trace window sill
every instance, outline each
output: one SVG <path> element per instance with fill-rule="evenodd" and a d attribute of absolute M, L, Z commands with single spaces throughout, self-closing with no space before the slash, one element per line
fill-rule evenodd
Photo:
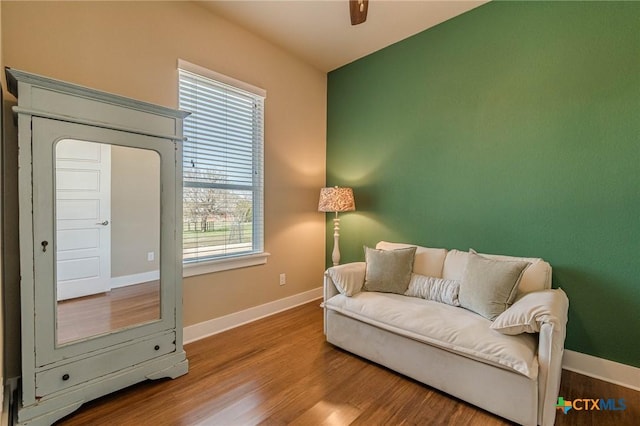
<path fill-rule="evenodd" d="M 253 254 L 229 258 L 183 264 L 183 277 L 187 277 L 206 274 L 216 272 L 266 264 L 270 253 L 264 252 L 263 253 Z"/>

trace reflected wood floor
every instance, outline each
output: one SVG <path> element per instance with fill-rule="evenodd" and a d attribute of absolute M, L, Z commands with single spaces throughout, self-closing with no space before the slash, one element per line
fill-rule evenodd
<path fill-rule="evenodd" d="M 98 335 L 159 319 L 160 315 L 160 295 L 159 280 L 112 289 L 109 292 L 61 301 L 57 305 L 57 342 L 62 344 L 92 336 Z"/>
<path fill-rule="evenodd" d="M 91 402 L 58 423 L 65 425 L 275 425 L 508 425 L 512 423 L 363 359 L 336 348 L 324 341 L 322 311 L 316 301 L 290 310 L 187 345 L 186 350 L 190 365 L 190 373 L 174 380 L 147 381 Z M 627 411 L 605 412 L 571 411 L 566 415 L 558 413 L 556 425 L 637 425 L 640 418 L 640 393 L 564 370 L 560 395 L 567 400 L 582 398 L 625 398 Z M 491 384 L 487 384 L 487 392 L 491 392 Z"/>

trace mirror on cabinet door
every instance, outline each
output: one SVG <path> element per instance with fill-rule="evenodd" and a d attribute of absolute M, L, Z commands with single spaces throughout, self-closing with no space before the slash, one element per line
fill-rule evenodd
<path fill-rule="evenodd" d="M 157 151 L 74 139 L 61 139 L 55 145 L 55 206 L 56 228 L 55 238 L 56 300 L 56 344 L 59 346 L 159 320 L 160 316 L 160 175 L 160 157 Z"/>

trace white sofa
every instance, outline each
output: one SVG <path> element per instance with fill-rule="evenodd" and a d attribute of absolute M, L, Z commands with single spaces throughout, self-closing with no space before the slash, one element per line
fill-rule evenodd
<path fill-rule="evenodd" d="M 565 293 L 561 289 L 551 290 L 551 266 L 541 259 L 478 254 L 486 258 L 503 261 L 524 260 L 531 262 L 518 279 L 516 299 L 506 311 L 493 321 L 464 308 L 425 299 L 397 294 L 363 290 L 367 268 L 365 261 L 331 267 L 326 271 L 324 283 L 324 319 L 326 339 L 330 343 L 517 423 L 528 425 L 553 425 L 560 382 L 568 303 Z M 417 247 L 413 263 L 413 274 L 458 281 L 462 280 L 469 254 L 463 251 Z M 394 250 L 415 246 L 404 244 L 380 242 L 375 249 Z"/>

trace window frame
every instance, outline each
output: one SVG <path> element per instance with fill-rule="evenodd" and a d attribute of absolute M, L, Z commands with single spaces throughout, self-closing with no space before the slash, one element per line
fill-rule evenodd
<path fill-rule="evenodd" d="M 180 70 L 202 77 L 210 79 L 219 84 L 228 86 L 239 91 L 248 93 L 262 99 L 262 137 L 261 146 L 257 151 L 254 145 L 252 158 L 260 154 L 262 163 L 260 181 L 260 200 L 253 202 L 253 216 L 252 220 L 253 238 L 258 235 L 260 239 L 258 250 L 244 253 L 219 256 L 197 260 L 184 261 L 184 247 L 182 251 L 183 261 L 183 276 L 187 277 L 221 271 L 265 264 L 270 253 L 264 251 L 264 231 L 265 227 L 264 216 L 264 112 L 264 101 L 266 97 L 266 91 L 260 88 L 183 60 L 178 59 L 178 105 L 180 101 Z M 256 227 L 261 227 L 260 231 L 256 234 Z M 260 209 L 255 209 L 256 205 L 260 205 Z M 184 178 L 184 169 L 181 176 Z"/>

